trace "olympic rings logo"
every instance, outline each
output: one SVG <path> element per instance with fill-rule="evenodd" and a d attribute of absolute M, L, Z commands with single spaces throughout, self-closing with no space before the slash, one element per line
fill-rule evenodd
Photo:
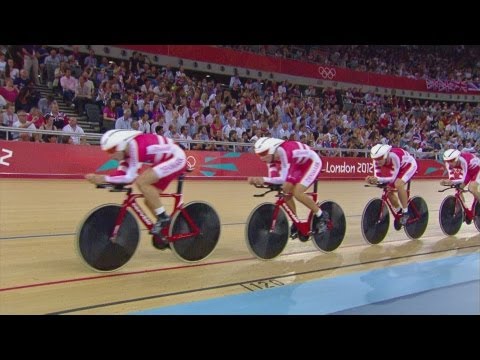
<path fill-rule="evenodd" d="M 336 69 L 327 67 L 319 66 L 318 69 L 318 71 L 320 75 L 323 79 L 328 79 L 332 80 L 336 75 Z"/>
<path fill-rule="evenodd" d="M 196 165 L 196 158 L 193 156 L 188 156 L 186 160 L 187 168 L 189 171 L 194 170 L 194 169 Z"/>

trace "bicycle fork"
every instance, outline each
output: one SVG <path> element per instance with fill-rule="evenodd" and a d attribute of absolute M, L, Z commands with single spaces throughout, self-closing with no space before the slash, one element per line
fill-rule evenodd
<path fill-rule="evenodd" d="M 275 206 L 275 208 L 272 217 L 272 223 L 269 231 L 270 233 L 274 232 L 276 225 L 278 215 L 280 210 L 280 206 Z"/>
<path fill-rule="evenodd" d="M 123 203 L 119 213 L 115 221 L 115 225 L 109 239 L 113 243 L 115 243 L 117 238 L 120 227 L 123 222 L 127 212 L 128 207 L 131 206 L 137 215 L 141 217 L 141 218 L 149 228 L 149 231 L 153 225 L 151 221 L 145 215 L 141 209 L 135 201 L 135 197 L 130 198 L 130 195 Z"/>
<path fill-rule="evenodd" d="M 117 238 L 118 233 L 121 225 L 122 224 L 125 217 L 127 211 L 127 207 L 123 205 L 116 219 L 114 228 L 113 229 L 112 233 L 109 238 L 109 240 L 113 243 L 115 243 Z"/>

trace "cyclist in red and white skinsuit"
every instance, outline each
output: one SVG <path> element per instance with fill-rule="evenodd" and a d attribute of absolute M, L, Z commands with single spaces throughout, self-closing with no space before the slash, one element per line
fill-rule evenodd
<path fill-rule="evenodd" d="M 138 131 L 116 129 L 107 131 L 102 137 L 101 142 L 102 149 L 110 154 L 112 159 L 119 161 L 118 169 L 111 175 L 86 174 L 86 179 L 95 184 L 107 183 L 120 184 L 130 184 L 135 182 L 145 197 L 146 204 L 157 217 L 157 221 L 152 228 L 151 234 L 159 235 L 163 227 L 168 225 L 170 218 L 167 214 L 162 204 L 160 195 L 174 178 L 182 174 L 186 167 L 186 153 L 170 139 L 156 134 L 144 134 Z M 164 247 L 154 237 L 154 246 L 163 249 Z M 146 170 L 138 174 L 143 164 L 151 165 Z"/>
<path fill-rule="evenodd" d="M 446 168 L 448 172 L 449 178 L 448 180 L 444 179 L 439 183 L 444 186 L 460 184 L 463 189 L 468 183 L 468 189 L 479 202 L 480 200 L 480 193 L 478 189 L 480 182 L 480 159 L 476 156 L 470 153 L 464 152 L 454 149 L 449 149 L 444 152 L 443 157 Z"/>
<path fill-rule="evenodd" d="M 322 162 L 317 153 L 308 146 L 302 143 L 295 141 L 288 141 L 272 138 L 263 137 L 257 140 L 254 147 L 255 153 L 259 156 L 262 161 L 267 162 L 269 173 L 269 177 L 249 177 L 247 181 L 251 184 L 263 185 L 265 183 L 282 185 L 283 193 L 292 195 L 299 201 L 311 210 L 316 216 L 317 221 L 314 224 L 316 232 L 320 233 L 326 230 L 326 223 L 329 218 L 329 214 L 321 210 L 311 197 L 305 194 L 306 191 L 318 177 L 322 167 Z M 290 208 L 296 213 L 295 203 L 290 195 L 285 198 Z M 295 237 L 296 229 L 293 225 L 290 233 Z"/>
<path fill-rule="evenodd" d="M 408 181 L 413 177 L 417 169 L 417 162 L 408 152 L 400 148 L 393 148 L 389 145 L 382 144 L 378 144 L 371 148 L 371 157 L 374 162 L 374 176 L 367 176 L 366 181 L 371 184 L 387 184 L 397 189 L 400 202 L 402 207 L 400 207 L 397 197 L 394 192 L 389 192 L 389 197 L 392 204 L 398 212 L 403 214 L 400 220 L 401 225 L 405 225 L 409 217 L 408 210 L 408 195 L 405 186 Z M 384 177 L 380 176 L 383 168 L 389 172 L 390 176 Z"/>

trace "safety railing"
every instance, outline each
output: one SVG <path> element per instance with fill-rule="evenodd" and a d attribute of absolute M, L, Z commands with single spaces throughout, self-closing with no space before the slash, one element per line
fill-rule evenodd
<path fill-rule="evenodd" d="M 27 133 L 45 135 L 55 135 L 60 139 L 64 137 L 79 137 L 85 139 L 89 144 L 98 145 L 102 134 L 92 133 L 79 134 L 68 132 L 47 130 L 14 128 L 10 127 L 0 126 L 0 135 L 5 133 L 5 136 L 0 136 L 0 139 L 7 140 L 18 140 L 18 133 Z M 187 150 L 195 150 L 194 144 L 205 145 L 207 149 L 212 145 L 216 146 L 212 150 L 236 152 L 253 152 L 253 143 L 249 143 L 207 140 L 188 140 L 176 139 L 175 141 L 183 146 Z M 340 157 L 345 157 L 345 154 L 356 153 L 358 157 L 369 157 L 370 149 L 335 148 L 311 146 L 323 156 Z M 441 159 L 442 151 L 435 151 L 431 152 L 411 152 L 414 157 L 421 159 L 433 159 L 437 160 Z M 217 149 L 218 146 L 222 148 Z"/>

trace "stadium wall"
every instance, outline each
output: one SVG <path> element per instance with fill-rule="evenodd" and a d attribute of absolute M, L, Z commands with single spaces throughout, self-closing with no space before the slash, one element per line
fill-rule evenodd
<path fill-rule="evenodd" d="M 100 173 L 107 173 L 116 168 L 117 163 L 109 158 L 99 147 L 63 144 L 34 143 L 0 140 L 0 178 L 36 178 L 59 179 L 81 179 L 87 173 L 95 172 Z M 188 163 L 194 167 L 194 171 L 188 174 L 190 178 L 207 180 L 244 180 L 250 176 L 266 176 L 267 172 L 266 167 L 254 154 L 246 153 L 207 151 L 186 151 L 188 158 Z M 370 158 L 322 157 L 322 172 L 319 180 L 362 180 L 368 175 L 373 173 L 373 165 Z M 446 177 L 446 173 L 441 162 L 433 160 L 418 160 L 418 170 L 415 179 L 438 179 Z"/>

